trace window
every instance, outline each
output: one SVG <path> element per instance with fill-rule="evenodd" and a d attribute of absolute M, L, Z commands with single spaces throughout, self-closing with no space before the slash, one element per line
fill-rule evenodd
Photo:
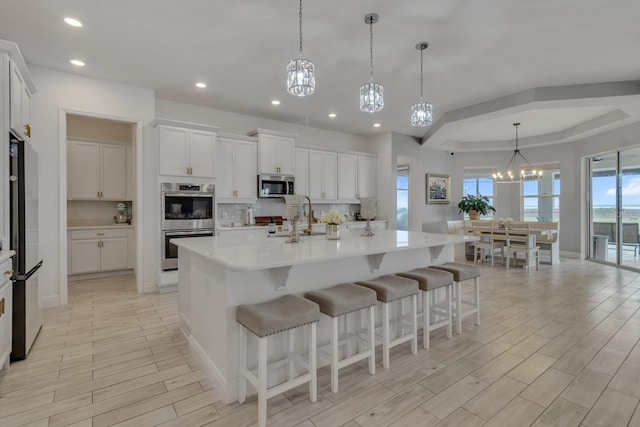
<path fill-rule="evenodd" d="M 409 194 L 409 166 L 398 166 L 397 173 L 397 229 L 408 231 Z"/>
<path fill-rule="evenodd" d="M 495 186 L 491 171 L 465 169 L 463 181 L 463 195 L 480 195 L 488 197 L 489 201 L 489 204 L 495 208 L 494 196 L 495 192 L 494 190 Z M 489 218 L 493 216 L 491 212 L 488 216 L 481 216 L 481 218 Z M 468 214 L 465 213 L 463 218 L 468 219 Z"/>
<path fill-rule="evenodd" d="M 560 205 L 560 174 L 559 165 L 544 169 L 543 178 L 539 181 L 525 181 L 522 185 L 522 203 L 523 221 L 529 221 L 554 222 L 559 222 Z"/>

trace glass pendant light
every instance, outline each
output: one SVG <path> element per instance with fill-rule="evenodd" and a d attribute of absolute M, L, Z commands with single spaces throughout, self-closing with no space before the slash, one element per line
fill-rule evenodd
<path fill-rule="evenodd" d="M 536 170 L 522 154 L 519 149 L 518 144 L 518 127 L 521 123 L 515 123 L 512 125 L 516 128 L 515 142 L 516 144 L 514 152 L 503 172 L 498 171 L 492 175 L 496 183 L 517 183 L 525 181 L 537 181 L 541 180 L 543 174 L 543 170 Z M 514 164 L 518 156 L 525 162 L 526 166 L 522 167 L 519 174 L 515 175 L 512 170 L 513 166 L 518 166 Z"/>
<path fill-rule="evenodd" d="M 360 111 L 372 113 L 382 110 L 384 106 L 383 93 L 383 88 L 382 84 L 373 82 L 373 34 L 372 30 L 373 24 L 378 22 L 379 17 L 376 13 L 372 13 L 365 16 L 364 20 L 370 27 L 370 81 L 361 86 L 360 91 Z"/>
<path fill-rule="evenodd" d="M 299 57 L 291 60 L 286 67 L 287 73 L 287 91 L 291 94 L 297 96 L 305 96 L 312 95 L 315 91 L 315 81 L 314 66 L 313 62 L 302 57 L 303 46 L 302 35 L 302 0 L 300 0 L 299 5 Z"/>
<path fill-rule="evenodd" d="M 411 125 L 415 127 L 426 127 L 431 125 L 433 116 L 432 113 L 432 104 L 424 101 L 423 98 L 423 52 L 428 46 L 428 42 L 421 42 L 416 45 L 416 49 L 420 51 L 421 62 L 420 63 L 420 101 L 412 106 L 411 111 Z"/>

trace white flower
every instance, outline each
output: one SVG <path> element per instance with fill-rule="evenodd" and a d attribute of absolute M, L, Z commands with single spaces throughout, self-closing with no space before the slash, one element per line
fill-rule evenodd
<path fill-rule="evenodd" d="M 512 221 L 513 223 L 513 218 L 509 217 L 505 218 L 499 218 L 499 224 L 502 225 L 506 225 L 511 223 Z"/>
<path fill-rule="evenodd" d="M 120 213 L 124 213 L 127 209 L 127 205 L 126 204 L 121 202 L 117 204 L 116 208 Z"/>
<path fill-rule="evenodd" d="M 327 212 L 321 216 L 321 220 L 324 224 L 329 225 L 340 225 L 345 223 L 347 218 L 335 209 L 332 209 Z"/>

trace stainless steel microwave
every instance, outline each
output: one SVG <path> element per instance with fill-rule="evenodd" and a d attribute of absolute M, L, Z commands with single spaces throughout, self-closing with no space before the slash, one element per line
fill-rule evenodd
<path fill-rule="evenodd" d="M 282 197 L 286 195 L 291 195 L 295 194 L 294 185 L 295 177 L 288 175 L 274 175 L 260 174 L 257 178 L 257 183 L 258 187 L 257 189 L 258 197 L 263 198 L 273 198 Z"/>

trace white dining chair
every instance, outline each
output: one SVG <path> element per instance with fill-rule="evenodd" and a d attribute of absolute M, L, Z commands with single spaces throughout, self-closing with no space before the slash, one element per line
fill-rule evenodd
<path fill-rule="evenodd" d="M 473 227 L 474 235 L 481 239 L 475 243 L 474 254 L 474 264 L 476 264 L 479 256 L 484 263 L 484 250 L 487 249 L 490 251 L 491 259 L 491 266 L 494 266 L 494 258 L 497 250 L 499 251 L 501 258 L 501 262 L 504 263 L 505 254 L 504 251 L 504 241 L 495 239 L 494 231 L 493 227 L 494 227 L 493 221 L 488 221 L 488 225 L 477 225 Z"/>
<path fill-rule="evenodd" d="M 528 269 L 530 264 L 531 256 L 535 256 L 536 270 L 539 270 L 539 251 L 540 247 L 536 245 L 535 235 L 531 230 L 529 224 L 524 228 L 513 228 L 505 227 L 506 247 L 506 254 L 507 258 L 506 263 L 507 270 L 509 267 L 511 254 L 513 254 L 514 262 L 514 268 L 516 265 L 518 253 L 525 253 L 525 268 Z"/>

